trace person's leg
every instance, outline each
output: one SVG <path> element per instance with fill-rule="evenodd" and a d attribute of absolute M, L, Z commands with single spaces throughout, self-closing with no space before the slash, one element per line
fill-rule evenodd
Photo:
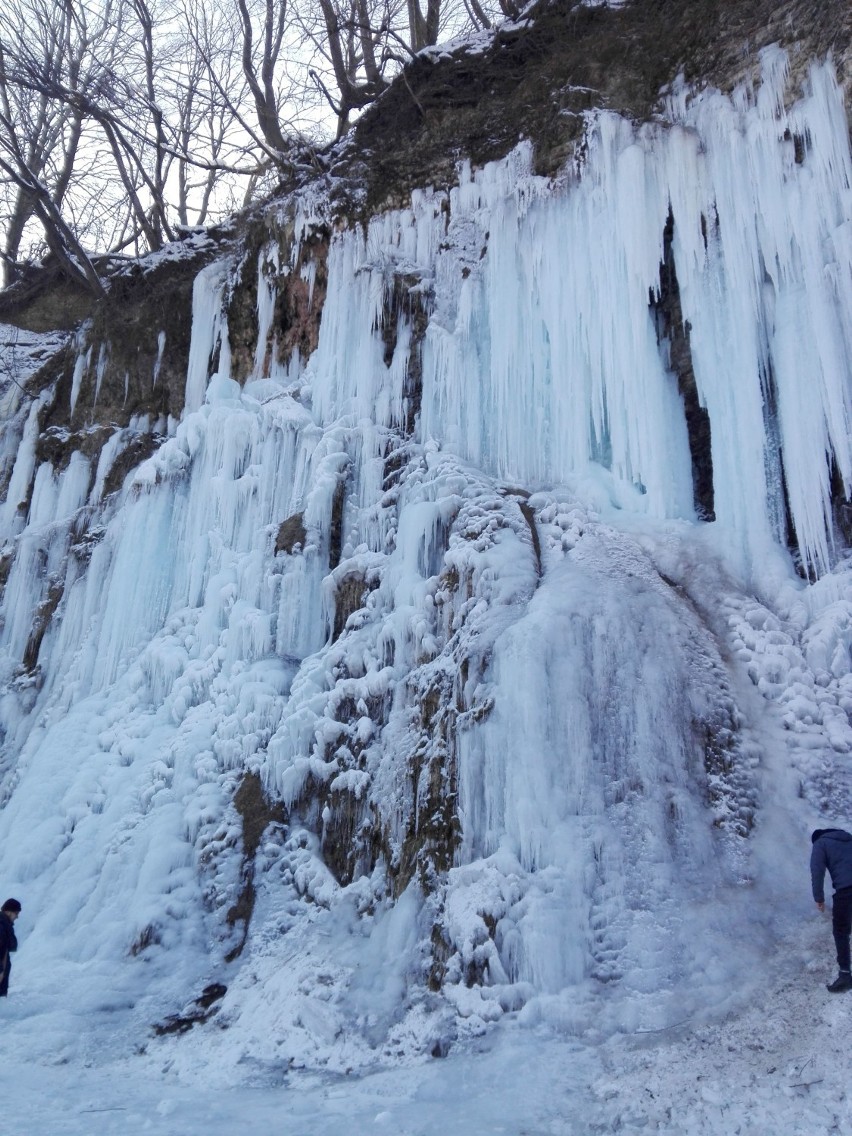
<path fill-rule="evenodd" d="M 832 921 L 833 933 L 836 947 L 838 967 L 842 971 L 850 972 L 850 933 L 852 933 L 852 887 L 840 889 L 835 892 L 833 898 Z"/>

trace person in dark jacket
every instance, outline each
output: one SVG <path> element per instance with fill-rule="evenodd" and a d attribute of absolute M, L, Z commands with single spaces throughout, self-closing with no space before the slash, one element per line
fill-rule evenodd
<path fill-rule="evenodd" d="M 6 996 L 8 992 L 8 985 L 11 966 L 10 953 L 17 949 L 17 940 L 14 931 L 14 923 L 21 910 L 21 904 L 17 899 L 11 898 L 5 901 L 0 912 L 0 996 Z"/>
<path fill-rule="evenodd" d="M 812 834 L 811 872 L 813 896 L 820 911 L 825 910 L 824 879 L 827 869 L 834 887 L 832 911 L 832 922 L 839 972 L 837 979 L 826 987 L 830 992 L 837 993 L 852 989 L 852 971 L 850 967 L 850 934 L 852 930 L 852 834 L 840 829 L 817 829 Z"/>

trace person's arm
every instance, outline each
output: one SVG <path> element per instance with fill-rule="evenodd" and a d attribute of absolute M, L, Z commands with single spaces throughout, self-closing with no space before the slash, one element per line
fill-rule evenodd
<path fill-rule="evenodd" d="M 819 909 L 824 911 L 824 878 L 827 865 L 825 851 L 820 840 L 813 845 L 810 864 L 813 897 Z"/>

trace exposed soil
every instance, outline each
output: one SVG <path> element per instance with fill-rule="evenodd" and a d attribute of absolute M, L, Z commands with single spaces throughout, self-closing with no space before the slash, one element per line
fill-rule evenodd
<path fill-rule="evenodd" d="M 479 53 L 464 49 L 435 59 L 421 54 L 355 125 L 354 142 L 334 172 L 358 174 L 366 186 L 365 211 L 403 203 L 411 189 L 421 184 L 452 185 L 457 179 L 456 162 L 468 156 L 475 165 L 504 156 L 523 137 L 534 142 L 538 172 L 552 175 L 570 157 L 583 128 L 582 111 L 601 106 L 641 120 L 652 116 L 659 103 L 661 89 L 681 72 L 688 81 L 709 83 L 727 91 L 746 76 L 757 76 L 759 49 L 776 42 L 793 48 L 792 69 L 796 78 L 797 64 L 832 53 L 842 82 L 852 77 L 852 7 L 844 0 L 695 0 L 636 0 L 619 9 L 579 7 L 573 0 L 543 1 L 524 25 L 502 31 Z"/>
<path fill-rule="evenodd" d="M 242 937 L 235 947 L 226 954 L 225 961 L 230 962 L 240 955 L 245 945 L 255 904 L 256 896 L 254 881 L 254 860 L 263 834 L 271 824 L 284 824 L 286 820 L 286 810 L 281 802 L 270 803 L 267 799 L 259 775 L 254 772 L 246 772 L 234 796 L 234 804 L 242 820 L 243 849 L 242 888 L 236 901 L 227 912 L 226 919 L 229 925 L 243 924 Z"/>
<path fill-rule="evenodd" d="M 78 337 L 73 338 L 28 381 L 28 389 L 33 392 L 56 383 L 56 395 L 40 414 L 39 458 L 61 468 L 76 449 L 93 457 L 117 427 L 126 427 L 134 416 L 147 415 L 152 425 L 182 413 L 191 331 L 193 282 L 200 268 L 222 250 L 221 240 L 202 238 L 196 245 L 177 248 L 175 256 L 141 261 L 103 263 L 109 288 L 106 297 L 97 302 L 60 276 L 51 263 L 28 274 L 19 284 L 0 294 L 0 320 L 28 330 L 69 329 L 89 319 Z M 71 405 L 74 370 L 81 352 L 89 353 L 72 414 Z M 132 455 L 142 461 L 153 447 L 134 448 Z"/>
<path fill-rule="evenodd" d="M 208 1021 L 219 1008 L 216 1004 L 222 999 L 227 991 L 227 987 L 220 983 L 212 983 L 205 987 L 201 994 L 192 1003 L 190 1007 L 181 1014 L 170 1015 L 162 1022 L 154 1025 L 153 1032 L 156 1036 L 185 1033 L 196 1025 Z"/>

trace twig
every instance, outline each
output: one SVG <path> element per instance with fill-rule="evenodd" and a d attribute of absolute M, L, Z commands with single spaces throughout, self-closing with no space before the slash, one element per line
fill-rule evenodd
<path fill-rule="evenodd" d="M 815 1084 L 822 1083 L 823 1079 L 822 1078 L 816 1079 L 810 1082 L 800 1082 L 791 1084 L 789 1087 L 793 1088 L 796 1087 L 809 1087 Z"/>
<path fill-rule="evenodd" d="M 110 1111 L 127 1111 L 126 1106 L 114 1106 L 110 1107 L 80 1110 L 80 1114 L 100 1113 Z"/>
<path fill-rule="evenodd" d="M 691 1019 L 684 1019 L 682 1020 L 663 1027 L 652 1029 L 639 1029 L 633 1032 L 637 1034 L 653 1034 L 670 1030 L 689 1023 Z"/>
<path fill-rule="evenodd" d="M 403 69 L 400 73 L 410 96 L 419 111 L 421 118 L 426 118 L 424 108 L 412 89 L 408 81 L 405 71 Z"/>

